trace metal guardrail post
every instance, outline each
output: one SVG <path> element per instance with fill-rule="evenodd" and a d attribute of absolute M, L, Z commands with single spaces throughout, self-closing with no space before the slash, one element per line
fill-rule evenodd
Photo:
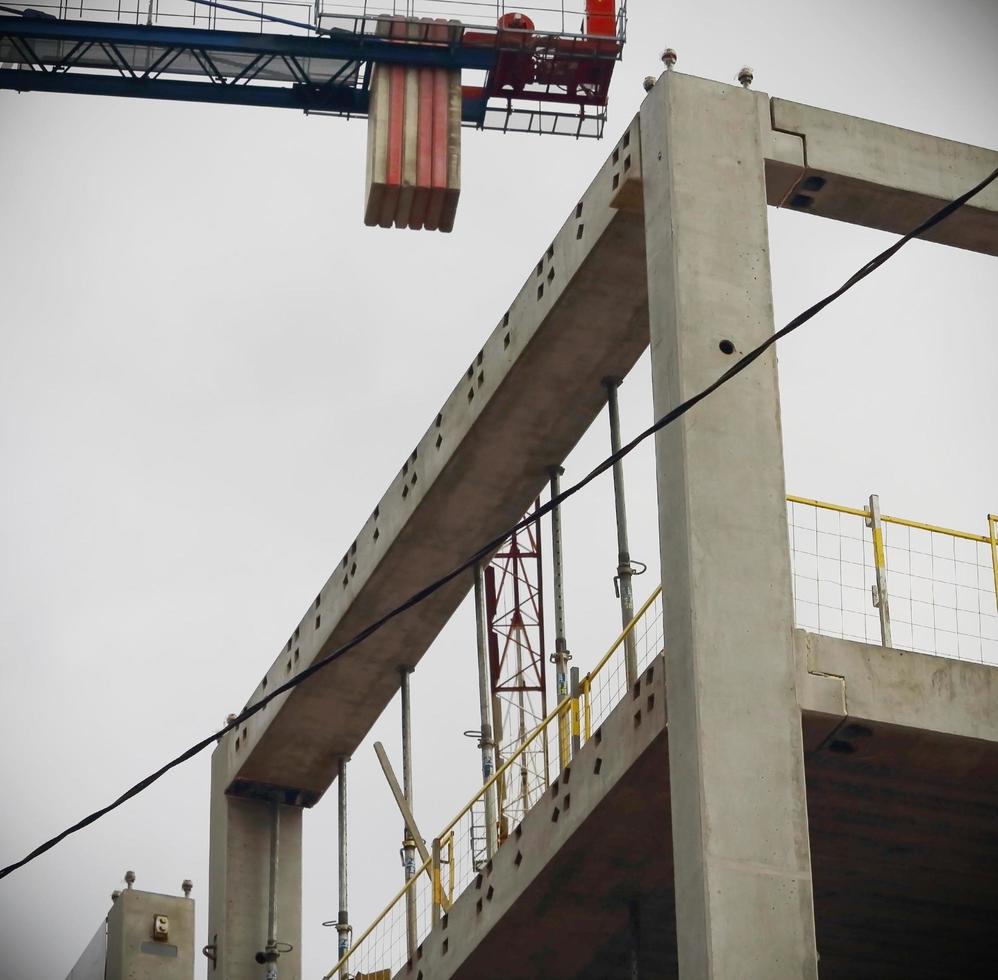
<path fill-rule="evenodd" d="M 495 788 L 488 785 L 492 775 L 495 746 L 490 719 L 490 687 L 488 673 L 487 640 L 486 636 L 487 622 L 485 603 L 484 576 L 481 564 L 475 566 L 474 581 L 479 692 L 481 765 L 483 782 L 487 787 L 484 802 L 484 818 L 486 826 L 486 840 L 487 858 L 492 859 L 497 847 L 497 823 Z"/>
<path fill-rule="evenodd" d="M 617 575 L 614 583 L 620 600 L 622 627 L 626 628 L 633 618 L 634 610 L 632 578 L 634 573 L 629 550 L 623 467 L 622 461 L 618 460 L 612 466 L 618 551 Z M 619 379 L 607 378 L 603 381 L 608 397 L 607 403 L 611 440 L 611 452 L 616 454 L 621 447 L 618 395 Z M 637 660 L 635 640 L 630 631 L 624 639 L 625 672 L 628 688 L 633 687 L 637 679 Z"/>
<path fill-rule="evenodd" d="M 556 638 L 555 653 L 550 657 L 556 668 L 557 701 L 560 706 L 569 696 L 568 662 L 572 659 L 567 646 L 565 626 L 562 538 L 560 505 L 556 505 L 551 512 L 552 556 L 555 602 Z M 559 756 L 562 768 L 566 763 L 569 746 L 569 727 L 566 712 L 558 711 Z M 550 468 L 550 492 L 553 499 L 560 495 L 560 477 L 564 471 L 560 465 Z"/>
<path fill-rule="evenodd" d="M 879 612 L 882 641 L 883 646 L 892 647 L 891 629 L 887 580 L 887 568 L 879 501 L 878 495 L 874 494 L 869 497 L 869 508 L 866 522 L 872 533 L 876 583 L 872 590 L 873 604 Z"/>
<path fill-rule="evenodd" d="M 431 877 L 432 885 L 431 908 L 431 917 L 432 927 L 436 927 L 440 923 L 442 900 L 441 861 L 441 842 L 439 837 L 435 837 L 432 842 L 431 853 Z"/>
<path fill-rule="evenodd" d="M 996 607 L 998 610 L 998 515 L 989 514 L 988 517 L 990 545 L 994 576 Z"/>

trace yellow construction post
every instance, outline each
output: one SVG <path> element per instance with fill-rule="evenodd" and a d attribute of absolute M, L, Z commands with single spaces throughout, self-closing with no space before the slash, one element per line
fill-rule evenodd
<path fill-rule="evenodd" d="M 873 603 L 879 612 L 882 641 L 883 646 L 892 647 L 888 591 L 887 586 L 887 569 L 879 500 L 878 495 L 874 494 L 869 497 L 869 508 L 866 518 L 866 522 L 872 533 L 876 583 L 873 589 Z"/>
<path fill-rule="evenodd" d="M 995 588 L 996 608 L 998 608 L 998 515 L 989 514 L 988 517 L 990 545 L 993 568 Z"/>

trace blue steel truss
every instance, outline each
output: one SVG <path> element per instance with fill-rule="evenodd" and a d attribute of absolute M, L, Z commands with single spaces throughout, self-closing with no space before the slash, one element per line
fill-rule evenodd
<path fill-rule="evenodd" d="M 497 57 L 495 49 L 423 43 L 398 44 L 378 36 L 345 32 L 307 36 L 56 19 L 27 9 L 22 16 L 0 16 L 0 89 L 105 95 L 286 108 L 350 115 L 367 114 L 369 65 L 376 62 L 452 68 L 490 70 Z M 464 121 L 480 125 L 486 109 L 483 100 L 465 99 Z"/>
<path fill-rule="evenodd" d="M 289 0 L 267 0 L 269 10 L 309 16 L 313 8 L 322 27 L 264 12 L 265 0 L 260 0 L 260 12 L 216 0 L 42 0 L 39 10 L 11 0 L 0 0 L 0 90 L 55 92 L 288 108 L 309 112 L 350 116 L 368 114 L 371 67 L 376 63 L 468 70 L 482 78 L 482 87 L 466 86 L 462 114 L 466 126 L 581 136 L 601 136 L 605 118 L 605 86 L 613 67 L 603 71 L 603 89 L 579 103 L 560 77 L 513 93 L 487 81 L 514 57 L 523 57 L 525 38 L 534 38 L 533 32 L 492 28 L 468 28 L 430 37 L 429 20 L 408 20 L 405 40 L 385 36 L 385 15 L 362 15 L 322 14 L 322 7 Z M 624 39 L 624 0 L 620 0 L 618 35 L 609 41 L 583 34 L 538 33 L 536 58 L 550 66 L 553 55 L 571 66 L 617 61 Z M 219 29 L 219 22 L 245 24 L 252 17 L 257 31 Z M 273 34 L 273 28 L 291 28 L 295 33 Z"/>

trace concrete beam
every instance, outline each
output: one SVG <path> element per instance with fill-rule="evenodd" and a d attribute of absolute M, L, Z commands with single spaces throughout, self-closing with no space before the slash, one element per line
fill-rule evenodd
<path fill-rule="evenodd" d="M 669 724 L 669 769 L 660 778 L 670 780 L 679 977 L 773 980 L 817 977 L 804 765 L 791 632 L 793 617 L 776 358 L 772 349 L 752 368 L 656 438 L 661 555 L 666 627 L 666 689 Z M 766 95 L 671 72 L 661 77 L 640 110 L 654 404 L 656 418 L 704 388 L 729 368 L 734 352 L 747 353 L 772 335 L 774 327 L 769 263 L 764 154 L 768 147 L 758 124 Z"/>
<path fill-rule="evenodd" d="M 917 653 L 795 630 L 794 641 L 798 667 L 798 696 L 802 708 L 815 715 L 827 715 L 828 722 L 823 737 L 827 737 L 845 721 L 857 720 L 930 731 L 938 734 L 998 742 L 998 670 L 993 666 Z"/>
<path fill-rule="evenodd" d="M 626 375 L 648 343 L 643 227 L 640 217 L 613 205 L 632 173 L 640 173 L 639 129 L 635 120 L 531 272 L 514 301 L 462 377 L 250 698 L 252 702 L 349 638 L 419 588 L 464 560 L 472 551 L 520 518 L 547 482 L 547 467 L 562 461 L 598 414 L 607 397 L 601 378 Z M 250 797 L 275 787 L 295 791 L 299 803 L 314 804 L 334 779 L 339 756 L 350 756 L 398 689 L 400 664 L 415 665 L 473 584 L 471 572 L 397 620 L 340 661 L 275 702 L 221 741 L 226 792 Z"/>
<path fill-rule="evenodd" d="M 998 166 L 998 152 L 775 98 L 771 100 L 772 131 L 798 137 L 804 143 L 805 171 L 785 201 L 788 207 L 825 217 L 899 234 L 908 232 L 928 216 L 981 181 Z M 927 240 L 998 256 L 998 182 L 926 235 Z"/>

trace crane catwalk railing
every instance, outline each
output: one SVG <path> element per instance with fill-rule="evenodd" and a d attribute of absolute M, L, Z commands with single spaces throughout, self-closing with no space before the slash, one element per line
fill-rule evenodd
<path fill-rule="evenodd" d="M 976 534 L 880 514 L 876 496 L 862 509 L 805 498 L 787 497 L 795 620 L 797 627 L 869 642 L 884 642 L 888 637 L 900 648 L 998 663 L 998 515 L 987 515 L 987 534 Z M 546 758 L 560 773 L 580 746 L 589 740 L 627 691 L 624 638 L 634 638 L 640 673 L 665 649 L 661 585 L 646 600 L 627 627 L 568 697 L 537 725 L 433 841 L 433 853 L 324 979 L 372 974 L 392 977 L 413 953 L 407 924 L 415 917 L 417 942 L 422 942 L 440 916 L 474 879 L 487 857 L 475 829 L 483 827 L 485 794 L 518 784 L 518 773 L 523 770 L 523 814 L 535 804 L 550 780 L 550 772 L 538 772 L 538 760 Z M 515 827 L 499 826 L 500 845 Z"/>

